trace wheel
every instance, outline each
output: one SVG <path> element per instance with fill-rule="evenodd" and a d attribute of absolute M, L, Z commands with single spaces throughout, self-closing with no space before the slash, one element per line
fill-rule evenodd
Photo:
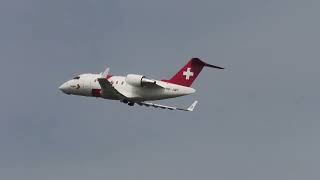
<path fill-rule="evenodd" d="M 124 99 L 123 98 L 122 103 L 128 104 L 128 100 Z"/>
<path fill-rule="evenodd" d="M 134 106 L 134 102 L 129 102 L 128 105 L 130 106 Z"/>

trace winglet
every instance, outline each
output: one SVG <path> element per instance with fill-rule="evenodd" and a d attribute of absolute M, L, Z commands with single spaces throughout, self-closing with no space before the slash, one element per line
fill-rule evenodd
<path fill-rule="evenodd" d="M 190 111 L 193 111 L 198 102 L 199 101 L 194 101 L 194 103 L 186 110 Z"/>
<path fill-rule="evenodd" d="M 107 68 L 106 69 L 101 75 L 101 76 L 106 78 L 109 74 L 110 67 L 109 69 L 109 67 Z"/>

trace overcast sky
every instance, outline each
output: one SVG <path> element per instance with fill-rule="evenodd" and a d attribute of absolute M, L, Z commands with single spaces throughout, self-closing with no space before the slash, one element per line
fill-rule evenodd
<path fill-rule="evenodd" d="M 152 180 L 172 179 L 177 180 L 211 179 L 224 180 L 281 180 L 318 180 L 320 176 L 320 94 L 320 35 L 320 0 L 314 0 L 116 0 L 0 0 L 0 78 L 1 82 L 0 105 L 0 179 L 9 180 L 89 180 L 111 179 Z M 136 73 L 159 79 L 169 78 L 192 57 L 198 57 L 210 63 L 228 68 L 226 70 L 204 69 L 193 86 L 198 91 L 194 95 L 160 102 L 164 104 L 184 107 L 196 100 L 200 102 L 193 113 L 169 111 L 127 106 L 116 101 L 70 96 L 61 93 L 57 88 L 65 81 L 77 74 L 91 72 L 100 72 L 110 65 L 112 74 L 117 75 Z"/>

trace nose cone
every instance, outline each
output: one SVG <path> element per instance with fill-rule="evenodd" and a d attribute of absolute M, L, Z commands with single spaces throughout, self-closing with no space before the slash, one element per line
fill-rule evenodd
<path fill-rule="evenodd" d="M 67 94 L 71 94 L 67 91 L 69 91 L 69 87 L 67 82 L 63 84 L 59 87 L 59 91 L 60 89 L 63 93 Z"/>

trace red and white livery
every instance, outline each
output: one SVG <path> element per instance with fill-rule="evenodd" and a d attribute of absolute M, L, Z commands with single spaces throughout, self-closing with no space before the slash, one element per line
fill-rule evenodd
<path fill-rule="evenodd" d="M 173 98 L 190 94 L 195 93 L 195 89 L 191 88 L 191 86 L 200 73 L 204 66 L 219 69 L 224 69 L 224 68 L 208 64 L 197 58 L 193 58 L 169 80 L 158 80 L 146 78 L 144 75 L 133 74 L 129 74 L 126 76 L 117 76 L 109 75 L 109 67 L 103 73 L 97 74 L 82 74 L 62 84 L 59 89 L 66 94 L 71 95 L 85 96 L 101 98 L 113 100 L 118 100 L 133 107 L 136 104 L 143 106 L 174 110 L 193 111 L 197 103 L 197 100 L 187 109 L 157 104 L 146 101 L 152 101 Z"/>

